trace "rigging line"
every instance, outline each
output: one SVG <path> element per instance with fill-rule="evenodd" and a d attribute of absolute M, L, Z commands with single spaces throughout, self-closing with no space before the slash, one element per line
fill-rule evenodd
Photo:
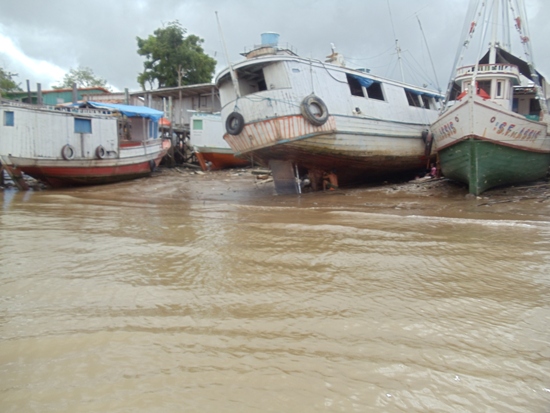
<path fill-rule="evenodd" d="M 476 88 L 476 79 L 479 67 L 479 62 L 481 58 L 483 50 L 485 46 L 485 41 L 489 27 L 488 20 L 485 19 L 489 17 L 487 17 L 488 7 L 484 7 L 483 16 L 481 20 L 485 22 L 484 29 L 481 35 L 481 39 L 474 69 L 471 85 L 472 85 L 471 89 L 473 89 L 474 93 L 477 93 Z M 493 8 L 495 5 L 493 2 Z M 491 12 L 494 10 L 491 8 Z"/>
<path fill-rule="evenodd" d="M 338 79 L 332 75 L 329 70 L 325 65 L 325 63 L 320 60 L 316 59 L 310 59 L 310 62 L 317 62 L 321 64 L 321 65 L 331 77 L 335 80 L 340 83 L 348 83 L 347 81 L 343 81 Z"/>
<path fill-rule="evenodd" d="M 311 95 L 314 95 L 314 90 L 313 75 L 313 71 L 311 55 L 310 56 L 309 62 L 310 64 L 310 72 L 311 90 L 312 90 Z"/>
<path fill-rule="evenodd" d="M 388 49 L 381 53 L 377 55 L 371 57 L 363 58 L 346 58 L 347 60 L 352 61 L 357 60 L 355 61 L 360 61 L 374 59 L 383 55 L 384 55 L 394 48 L 392 46 L 388 48 Z"/>
<path fill-rule="evenodd" d="M 421 22 L 417 14 L 416 16 L 417 20 L 420 27 L 421 32 L 426 46 L 433 72 L 437 87 L 439 93 L 441 93 L 441 87 L 440 87 L 437 75 L 433 61 L 427 41 L 426 37 L 423 30 Z"/>
<path fill-rule="evenodd" d="M 387 0 L 387 3 L 390 16 L 390 19 L 395 40 L 395 44 L 398 57 L 398 64 L 399 62 L 402 78 L 402 82 L 405 83 L 405 79 L 402 65 L 401 60 L 401 56 L 400 54 L 401 50 L 399 46 L 398 41 L 395 30 L 393 19 L 389 2 L 389 0 Z"/>
<path fill-rule="evenodd" d="M 475 18 L 481 2 L 478 0 L 470 0 L 466 17 L 462 32 L 460 38 L 462 42 L 462 46 L 458 48 L 453 64 L 450 77 L 447 86 L 444 103 L 441 108 L 441 112 L 445 111 L 450 98 L 454 83 L 454 77 L 459 64 L 462 62 L 464 50 L 466 50 L 475 31 L 476 24 Z M 480 5 L 484 8 L 484 3 Z"/>
<path fill-rule="evenodd" d="M 422 67 L 419 63 L 415 58 L 413 54 L 407 51 L 407 54 L 411 57 L 412 61 L 416 64 L 416 67 L 411 64 L 409 64 L 410 68 L 416 73 L 420 75 L 418 76 L 425 81 L 426 81 L 431 84 L 433 84 L 433 82 L 424 72 Z M 441 94 L 441 89 L 439 88 L 439 84 L 437 84 L 439 94 L 440 92 Z M 408 61 L 404 58 L 405 62 L 407 62 Z"/>
<path fill-rule="evenodd" d="M 230 74 L 234 88 L 234 89 L 237 99 L 237 101 L 240 96 L 240 95 L 238 87 L 238 82 L 236 76 L 236 74 L 230 61 L 226 46 L 225 41 L 222 30 L 217 11 L 215 12 L 218 25 L 219 33 L 223 44 L 225 55 L 230 72 Z"/>

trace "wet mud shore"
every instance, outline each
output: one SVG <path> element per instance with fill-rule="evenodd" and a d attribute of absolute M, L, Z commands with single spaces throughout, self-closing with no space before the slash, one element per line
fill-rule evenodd
<path fill-rule="evenodd" d="M 291 207 L 337 209 L 398 215 L 418 215 L 452 217 L 466 217 L 476 219 L 503 219 L 550 220 L 550 183 L 547 179 L 527 184 L 492 189 L 477 197 L 469 194 L 466 186 L 443 178 L 424 178 L 407 181 L 386 182 L 339 189 L 335 191 L 317 192 L 308 192 L 297 195 L 277 195 L 272 181 L 264 176 L 262 180 L 249 169 L 237 169 L 199 173 L 179 168 L 160 170 L 153 181 L 174 182 L 180 180 L 190 190 L 186 193 L 194 198 L 209 202 L 250 203 L 256 205 Z"/>
<path fill-rule="evenodd" d="M 267 174 L 263 175 L 249 168 L 202 172 L 180 167 L 174 168 L 160 168 L 147 178 L 104 186 L 106 192 L 134 190 L 146 191 L 149 197 L 157 193 L 159 201 L 183 197 L 205 202 L 265 205 L 286 207 L 322 208 L 356 210 L 367 212 L 407 215 L 415 214 L 430 216 L 459 217 L 468 217 L 480 219 L 515 219 L 550 220 L 550 181 L 547 179 L 520 185 L 491 189 L 476 197 L 468 193 L 466 186 L 443 178 L 427 178 L 370 184 L 359 186 L 341 188 L 335 191 L 307 192 L 297 195 L 277 195 L 271 178 Z M 28 183 L 34 191 L 51 190 L 39 182 L 30 178 Z M 14 190 L 13 185 L 7 179 L 2 189 Z M 85 191 L 85 187 L 76 190 Z"/>

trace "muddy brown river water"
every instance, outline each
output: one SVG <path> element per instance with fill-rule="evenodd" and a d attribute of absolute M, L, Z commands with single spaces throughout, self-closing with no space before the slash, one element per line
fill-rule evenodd
<path fill-rule="evenodd" d="M 98 187 L 22 192 L 7 189 L 0 194 L 0 412 L 550 412 L 550 193 L 547 185 L 490 191 L 478 199 L 465 198 L 465 189 L 443 180 L 408 184 L 391 184 L 293 196 L 274 196 L 271 183 L 256 183 L 249 171 L 226 171 L 194 176 L 180 169 L 164 170 L 147 179 Z"/>

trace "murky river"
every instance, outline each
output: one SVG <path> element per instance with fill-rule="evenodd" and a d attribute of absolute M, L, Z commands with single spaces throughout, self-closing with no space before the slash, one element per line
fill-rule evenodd
<path fill-rule="evenodd" d="M 147 179 L 100 187 L 26 192 L 0 191 L 0 412 L 550 412 L 550 201 L 500 204 L 465 199 L 463 191 L 423 194 L 399 193 L 394 187 L 382 190 L 360 189 L 282 197 L 274 196 L 269 185 L 255 185 L 250 175 L 223 174 L 191 177 L 171 171 Z"/>

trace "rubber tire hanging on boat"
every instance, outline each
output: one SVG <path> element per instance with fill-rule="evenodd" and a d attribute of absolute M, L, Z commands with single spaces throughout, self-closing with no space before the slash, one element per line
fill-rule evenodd
<path fill-rule="evenodd" d="M 71 160 L 74 159 L 76 153 L 75 149 L 72 145 L 68 144 L 64 145 L 61 152 L 63 159 L 67 160 Z"/>
<path fill-rule="evenodd" d="M 100 145 L 96 149 L 96 155 L 98 159 L 103 159 L 107 156 L 107 152 L 104 147 Z"/>
<path fill-rule="evenodd" d="M 225 124 L 227 133 L 234 136 L 239 135 L 242 131 L 244 127 L 244 118 L 240 113 L 236 112 L 232 112 L 228 117 Z"/>
<path fill-rule="evenodd" d="M 318 97 L 314 95 L 310 95 L 302 100 L 300 108 L 303 117 L 313 125 L 316 126 L 321 126 L 327 122 L 329 115 L 327 107 L 323 100 Z"/>
<path fill-rule="evenodd" d="M 154 172 L 156 168 L 156 164 L 154 160 L 150 160 L 149 163 L 150 171 L 153 172 Z"/>

